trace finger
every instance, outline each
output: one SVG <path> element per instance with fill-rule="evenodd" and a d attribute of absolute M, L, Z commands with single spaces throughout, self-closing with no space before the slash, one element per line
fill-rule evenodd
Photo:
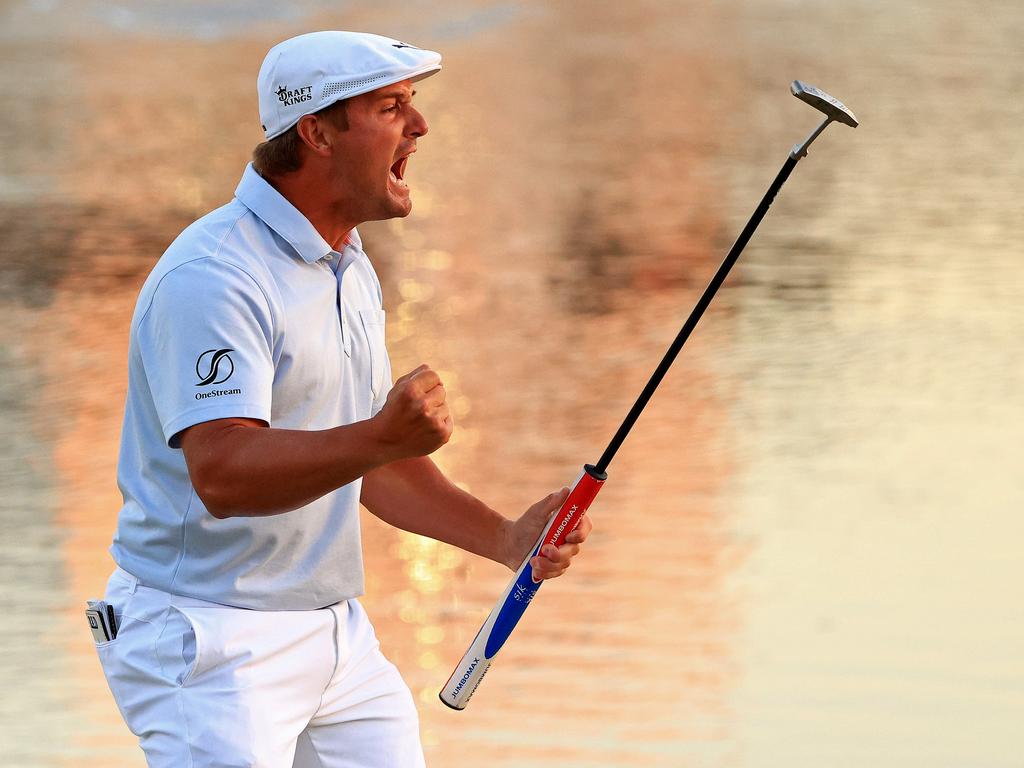
<path fill-rule="evenodd" d="M 569 493 L 569 487 L 564 487 L 560 490 L 549 494 L 542 502 L 548 512 L 554 511 L 563 504 Z"/>
<path fill-rule="evenodd" d="M 446 400 L 446 391 L 443 385 L 439 385 L 428 391 L 425 395 L 427 404 L 433 407 L 439 407 L 445 404 Z"/>
<path fill-rule="evenodd" d="M 581 544 L 587 539 L 593 527 L 592 523 L 588 516 L 584 516 L 581 520 L 578 526 L 574 531 L 567 535 L 565 541 L 568 543 Z"/>
<path fill-rule="evenodd" d="M 442 383 L 439 375 L 427 366 L 423 366 L 423 370 L 419 370 L 412 375 L 410 380 L 417 388 L 421 393 L 426 394 Z"/>
<path fill-rule="evenodd" d="M 442 405 L 433 412 L 432 417 L 435 421 L 433 422 L 441 427 L 450 420 L 451 416 L 447 405 Z"/>
<path fill-rule="evenodd" d="M 534 576 L 540 580 L 558 577 L 564 573 L 568 568 L 569 564 L 555 564 L 546 558 L 542 557 L 534 557 L 531 562 L 532 572 Z"/>
<path fill-rule="evenodd" d="M 430 367 L 426 364 L 420 364 L 418 367 L 400 377 L 394 382 L 393 387 L 395 387 L 404 382 L 410 379 L 417 374 L 425 369 Z"/>
<path fill-rule="evenodd" d="M 581 549 L 579 544 L 572 543 L 568 543 L 561 546 L 558 551 L 558 557 L 560 561 L 566 563 L 566 564 L 579 555 Z"/>
<path fill-rule="evenodd" d="M 543 557 L 556 564 L 563 564 L 567 565 L 575 556 L 579 554 L 580 548 L 579 544 L 565 544 L 557 548 L 552 545 L 545 545 L 542 549 L 540 553 Z"/>

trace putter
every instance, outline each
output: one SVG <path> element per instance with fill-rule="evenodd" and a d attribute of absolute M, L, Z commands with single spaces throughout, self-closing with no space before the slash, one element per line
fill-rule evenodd
<path fill-rule="evenodd" d="M 749 240 L 767 212 L 776 195 L 795 167 L 799 159 L 807 155 L 808 147 L 825 129 L 831 122 L 836 121 L 852 127 L 857 127 L 858 121 L 851 111 L 841 102 L 824 92 L 795 79 L 790 88 L 793 95 L 825 114 L 825 118 L 804 141 L 794 145 L 786 161 L 714 276 L 676 338 L 617 432 L 596 466 L 598 472 L 603 473 L 618 449 L 718 290 Z"/>
<path fill-rule="evenodd" d="M 450 708 L 461 710 L 465 708 L 497 654 L 517 624 L 542 583 L 534 579 L 530 562 L 545 544 L 562 545 L 566 536 L 576 528 L 607 478 L 607 467 L 653 394 L 769 208 L 774 198 L 812 142 L 833 120 L 854 128 L 859 124 L 853 113 L 838 100 L 814 87 L 797 80 L 790 85 L 792 94 L 824 114 L 826 118 L 804 141 L 795 145 L 786 161 L 697 303 L 692 312 L 596 465 L 586 464 L 560 509 L 554 515 L 505 590 L 439 695 L 440 700 Z"/>

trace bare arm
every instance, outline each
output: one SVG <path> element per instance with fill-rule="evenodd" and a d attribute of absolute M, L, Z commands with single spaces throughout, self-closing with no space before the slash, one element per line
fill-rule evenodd
<path fill-rule="evenodd" d="M 221 419 L 196 425 L 182 432 L 181 445 L 193 486 L 211 514 L 218 518 L 274 515 L 297 509 L 389 462 L 426 454 L 445 444 L 451 435 L 452 423 L 445 400 L 445 391 L 437 374 L 424 365 L 396 381 L 382 410 L 372 419 L 321 431 L 280 430 L 251 419 Z"/>
<path fill-rule="evenodd" d="M 569 489 L 549 495 L 531 506 L 518 520 L 511 521 L 450 482 L 427 456 L 449 440 L 453 427 L 440 378 L 425 365 L 396 380 L 383 409 L 372 419 L 321 431 L 279 430 L 254 419 L 222 419 L 195 425 L 181 433 L 181 445 L 194 488 L 212 515 L 218 518 L 276 515 L 296 509 L 362 476 L 362 502 L 377 516 L 395 526 L 442 541 L 515 568 L 533 544 L 553 512 L 561 505 Z M 548 546 L 534 560 L 534 573 L 541 579 L 563 574 L 591 529 L 590 521 L 585 518 L 560 549 Z"/>
<path fill-rule="evenodd" d="M 390 463 L 367 472 L 363 479 L 361 501 L 375 516 L 396 527 L 445 542 L 503 564 L 512 569 L 517 568 L 540 534 L 550 517 L 566 498 L 568 489 L 553 493 L 533 505 L 517 520 L 509 520 L 470 494 L 460 489 L 444 476 L 429 457 L 423 456 Z M 533 562 L 534 573 L 540 578 L 551 578 L 563 574 L 592 528 L 589 518 L 584 518 L 577 530 L 570 534 L 561 548 L 547 546 Z"/>
<path fill-rule="evenodd" d="M 360 502 L 375 515 L 393 526 L 445 542 L 478 555 L 508 565 L 506 540 L 511 522 L 470 494 L 460 489 L 445 477 L 428 456 L 411 458 L 377 467 L 364 475 Z"/>

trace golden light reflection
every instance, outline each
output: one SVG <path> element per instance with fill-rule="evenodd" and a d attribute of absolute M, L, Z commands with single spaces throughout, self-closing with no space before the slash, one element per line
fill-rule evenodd
<path fill-rule="evenodd" d="M 440 668 L 442 664 L 441 660 L 436 651 L 432 650 L 428 650 L 421 653 L 418 659 L 418 663 L 421 668 L 430 671 Z"/>
<path fill-rule="evenodd" d="M 431 645 L 439 643 L 444 637 L 444 630 L 438 626 L 420 628 L 417 632 L 416 640 L 420 643 L 426 645 Z"/>
<path fill-rule="evenodd" d="M 408 302 L 425 302 L 431 300 L 435 294 L 435 289 L 431 284 L 420 282 L 414 279 L 403 279 L 398 282 L 398 290 L 403 299 Z"/>

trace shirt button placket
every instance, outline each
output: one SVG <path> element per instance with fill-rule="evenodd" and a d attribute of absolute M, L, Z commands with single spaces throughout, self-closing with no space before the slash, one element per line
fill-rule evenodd
<path fill-rule="evenodd" d="M 342 287 L 344 276 L 344 272 L 339 268 L 337 284 L 337 308 L 340 320 L 343 347 L 346 357 L 351 358 L 351 335 L 345 307 L 345 300 Z"/>

